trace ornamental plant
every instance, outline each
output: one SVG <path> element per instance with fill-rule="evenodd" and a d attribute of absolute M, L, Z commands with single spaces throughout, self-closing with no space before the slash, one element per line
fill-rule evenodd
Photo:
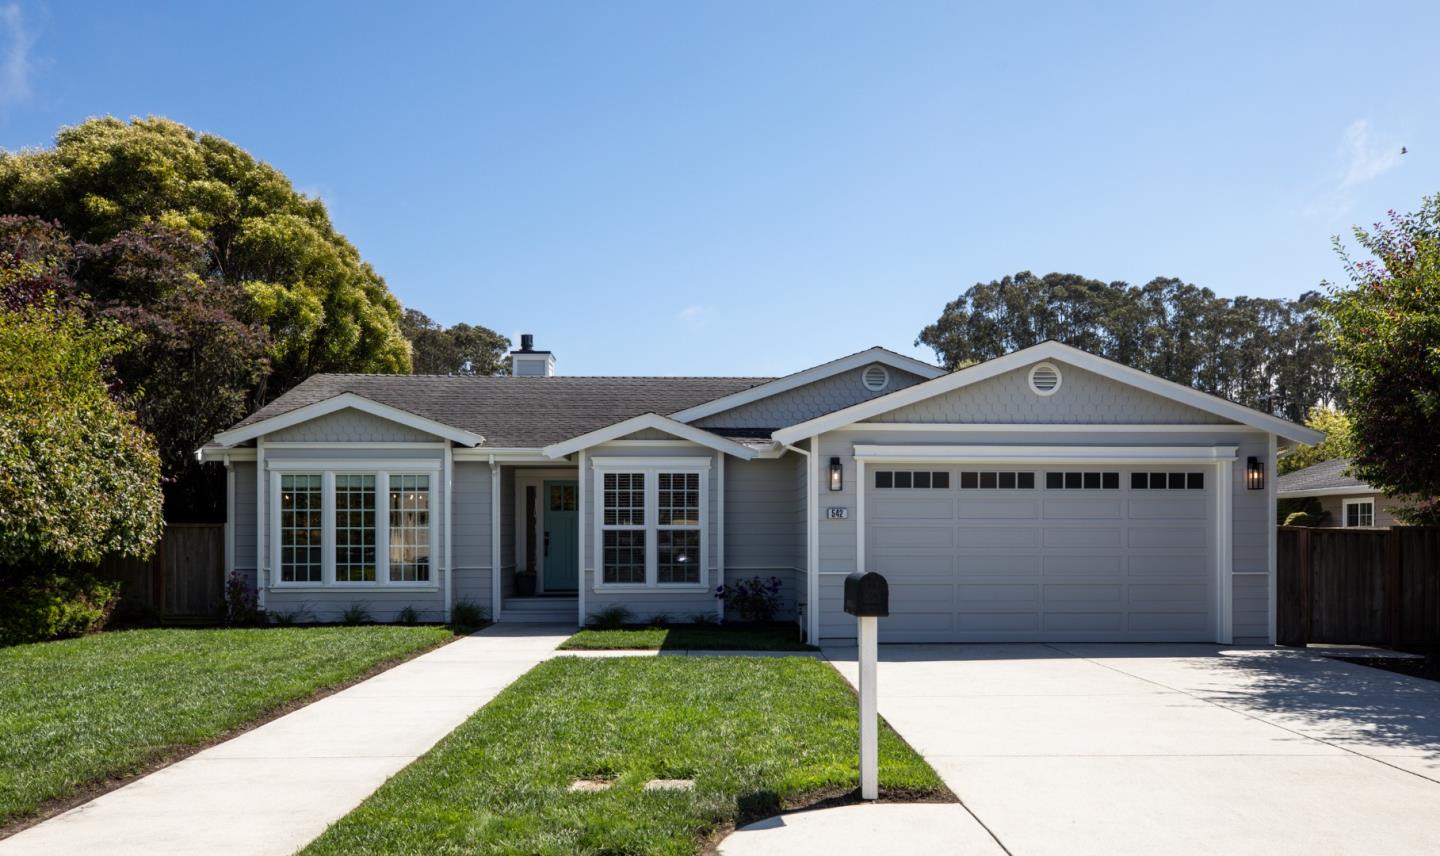
<path fill-rule="evenodd" d="M 748 579 L 741 579 L 731 584 L 718 586 L 715 593 L 716 597 L 723 600 L 728 608 L 737 612 L 744 621 L 755 623 L 772 622 L 780 607 L 782 583 L 778 577 L 770 576 L 767 581 L 756 575 Z"/>

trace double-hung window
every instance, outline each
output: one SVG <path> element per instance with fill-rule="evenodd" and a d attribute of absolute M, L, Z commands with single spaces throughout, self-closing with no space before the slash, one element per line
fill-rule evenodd
<path fill-rule="evenodd" d="M 1343 511 L 1343 526 L 1348 528 L 1353 527 L 1371 527 L 1375 525 L 1374 516 L 1374 500 L 1370 498 L 1363 499 L 1344 499 L 1342 507 Z"/>
<path fill-rule="evenodd" d="M 278 586 L 433 586 L 432 557 L 436 554 L 437 534 L 431 511 L 433 504 L 432 488 L 437 482 L 438 470 L 412 470 L 408 464 L 400 471 L 356 471 L 361 468 L 309 470 L 279 462 L 271 468 L 271 530 L 274 534 L 270 556 L 273 583 Z"/>
<path fill-rule="evenodd" d="M 651 460 L 596 458 L 595 467 L 598 500 L 595 511 L 597 582 L 600 586 L 619 585 L 660 588 L 676 586 L 705 587 L 707 580 L 708 458 Z"/>

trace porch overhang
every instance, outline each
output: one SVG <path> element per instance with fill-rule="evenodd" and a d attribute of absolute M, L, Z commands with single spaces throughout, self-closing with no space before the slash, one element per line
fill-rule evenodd
<path fill-rule="evenodd" d="M 655 413 L 646 413 L 545 447 L 540 451 L 546 458 L 556 459 L 645 430 L 656 430 L 701 446 L 713 449 L 743 460 L 749 460 L 757 457 L 758 451 L 710 432 Z"/>

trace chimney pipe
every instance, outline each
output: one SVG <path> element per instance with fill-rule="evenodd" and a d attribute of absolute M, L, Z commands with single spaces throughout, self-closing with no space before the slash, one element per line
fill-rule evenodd
<path fill-rule="evenodd" d="M 531 352 L 533 349 L 534 338 L 533 334 L 527 333 L 521 334 L 521 343 L 520 352 Z"/>

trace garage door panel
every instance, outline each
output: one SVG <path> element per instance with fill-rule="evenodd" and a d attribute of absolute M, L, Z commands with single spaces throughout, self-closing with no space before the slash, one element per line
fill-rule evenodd
<path fill-rule="evenodd" d="M 948 497 L 938 498 L 888 498 L 873 505 L 872 515 L 874 520 L 935 520 L 952 521 L 955 513 L 954 501 Z"/>
<path fill-rule="evenodd" d="M 955 559 L 949 551 L 941 555 L 894 555 L 888 552 L 878 555 L 873 552 L 867 562 L 867 570 L 873 570 L 896 580 L 908 580 L 923 581 L 935 579 L 950 579 L 954 574 Z"/>
<path fill-rule="evenodd" d="M 1035 520 L 1040 518 L 1040 503 L 1038 499 L 1022 498 L 1008 498 L 989 496 L 971 498 L 967 496 L 956 502 L 956 517 L 962 520 L 1011 519 L 1024 520 Z"/>
<path fill-rule="evenodd" d="M 1147 613 L 1133 612 L 1128 615 L 1128 630 L 1148 632 L 1163 631 L 1175 631 L 1192 633 L 1207 639 L 1210 631 L 1210 618 L 1208 612 L 1189 611 L 1187 612 L 1163 612 Z"/>
<path fill-rule="evenodd" d="M 1048 610 L 1077 610 L 1103 608 L 1121 608 L 1125 604 L 1124 587 L 1119 584 L 1045 584 L 1043 606 Z"/>
<path fill-rule="evenodd" d="M 980 555 L 960 554 L 955 557 L 955 576 L 959 579 L 965 579 L 985 577 L 997 577 L 1009 579 L 1040 576 L 1042 558 L 1039 554 L 1029 555 L 1024 554 Z"/>
<path fill-rule="evenodd" d="M 956 615 L 955 626 L 957 630 L 964 631 L 1029 632 L 1034 632 L 1040 629 L 1038 613 L 1032 612 L 995 613 L 969 612 L 961 612 Z"/>
<path fill-rule="evenodd" d="M 1210 542 L 1206 528 L 1202 526 L 1155 526 L 1157 527 L 1133 528 L 1128 529 L 1128 546 L 1139 548 L 1203 548 Z"/>
<path fill-rule="evenodd" d="M 936 548 L 954 548 L 954 530 L 948 526 L 919 526 L 895 525 L 893 526 L 867 528 L 867 543 L 872 543 L 878 549 L 894 550 Z"/>
<path fill-rule="evenodd" d="M 1094 548 L 1119 547 L 1122 542 L 1122 531 L 1121 527 L 1087 525 L 1064 527 L 1048 526 L 1044 528 L 1042 542 L 1045 547 L 1069 547 Z"/>
<path fill-rule="evenodd" d="M 1044 555 L 1042 565 L 1045 576 L 1082 575 L 1118 575 L 1123 571 L 1122 558 L 1118 555 L 1100 555 L 1092 556 L 1067 554 Z"/>
<path fill-rule="evenodd" d="M 956 603 L 962 608 L 1021 607 L 1031 609 L 1040 606 L 1040 585 L 1034 584 L 985 583 L 962 583 L 956 586 Z"/>
<path fill-rule="evenodd" d="M 969 547 L 979 548 L 994 547 L 1029 547 L 1038 546 L 1040 542 L 1040 532 L 1032 526 L 1017 527 L 1007 526 L 990 526 L 984 527 L 960 526 L 955 528 L 955 545 L 962 548 Z"/>
<path fill-rule="evenodd" d="M 1127 503 L 1128 516 L 1133 520 L 1164 519 L 1204 520 L 1209 518 L 1210 501 L 1206 498 L 1210 495 L 1205 491 L 1166 493 L 1145 491 L 1143 495 L 1132 496 Z"/>
<path fill-rule="evenodd" d="M 1108 495 L 1087 491 L 1073 493 L 1048 494 L 1044 500 L 1044 515 L 1046 519 L 1120 519 L 1122 515 L 1122 502 L 1119 496 Z"/>
<path fill-rule="evenodd" d="M 945 633 L 953 631 L 955 624 L 954 614 L 948 611 L 935 613 L 912 613 L 903 615 L 902 628 L 907 631 L 929 633 Z M 899 617 L 892 613 L 891 619 Z M 882 619 L 881 623 L 882 628 L 886 620 Z"/>
<path fill-rule="evenodd" d="M 1118 612 L 1065 613 L 1047 611 L 1044 615 L 1044 629 L 1050 631 L 1118 632 L 1125 629 L 1124 613 Z"/>
<path fill-rule="evenodd" d="M 930 612 L 943 611 L 948 614 L 954 607 L 954 586 L 947 584 L 926 585 L 905 583 L 890 586 L 890 612 Z"/>
<path fill-rule="evenodd" d="M 1128 586 L 1128 601 L 1133 610 L 1172 610 L 1178 607 L 1193 607 L 1194 604 L 1203 603 L 1208 593 L 1208 586 L 1202 583 L 1171 583 L 1167 584 L 1132 584 Z"/>
<path fill-rule="evenodd" d="M 1127 556 L 1127 573 L 1133 577 L 1192 578 L 1206 580 L 1213 574 L 1212 562 L 1208 554 L 1198 553 L 1189 555 L 1157 552 L 1149 555 L 1139 555 L 1132 553 Z"/>

